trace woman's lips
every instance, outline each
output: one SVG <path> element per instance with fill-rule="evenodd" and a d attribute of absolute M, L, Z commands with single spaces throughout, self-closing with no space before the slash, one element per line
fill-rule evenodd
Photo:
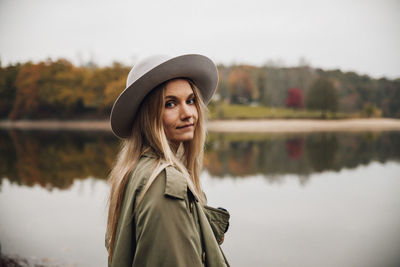
<path fill-rule="evenodd" d="M 177 129 L 186 129 L 192 127 L 193 127 L 194 124 L 187 124 L 189 125 L 185 125 L 177 127 Z"/>

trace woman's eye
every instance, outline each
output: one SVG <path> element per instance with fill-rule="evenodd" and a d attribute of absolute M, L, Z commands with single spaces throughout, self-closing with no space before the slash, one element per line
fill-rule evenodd
<path fill-rule="evenodd" d="M 171 108 L 175 107 L 175 103 L 171 101 L 167 102 L 166 101 L 165 108 Z"/>
<path fill-rule="evenodd" d="M 195 99 L 194 98 L 192 99 L 187 100 L 187 104 L 194 104 L 195 103 Z"/>

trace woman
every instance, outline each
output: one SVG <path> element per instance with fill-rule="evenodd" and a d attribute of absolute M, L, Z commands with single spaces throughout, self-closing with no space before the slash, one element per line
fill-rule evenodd
<path fill-rule="evenodd" d="M 229 266 L 222 251 L 219 246 L 228 227 L 229 214 L 224 209 L 216 209 L 206 206 L 206 199 L 201 187 L 199 179 L 202 164 L 205 135 L 204 115 L 205 106 L 214 94 L 218 81 L 218 73 L 214 63 L 203 55 L 184 55 L 176 57 L 154 56 L 137 63 L 130 72 L 127 79 L 127 87 L 120 95 L 114 104 L 111 114 L 111 126 L 114 134 L 123 139 L 123 144 L 114 167 L 110 174 L 111 189 L 107 228 L 106 243 L 109 255 L 109 266 Z"/>

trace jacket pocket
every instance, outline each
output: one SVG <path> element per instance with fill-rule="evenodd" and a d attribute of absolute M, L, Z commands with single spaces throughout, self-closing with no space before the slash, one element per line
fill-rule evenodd
<path fill-rule="evenodd" d="M 204 206 L 203 209 L 206 216 L 209 222 L 215 237 L 218 243 L 221 244 L 223 243 L 224 237 L 225 232 L 228 230 L 229 224 L 229 220 L 230 216 L 229 212 L 224 209 L 219 208 L 217 209 L 212 207 L 206 206 Z"/>

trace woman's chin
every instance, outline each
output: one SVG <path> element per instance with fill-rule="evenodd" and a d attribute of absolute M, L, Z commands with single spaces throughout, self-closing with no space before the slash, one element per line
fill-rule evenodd
<path fill-rule="evenodd" d="M 192 134 L 194 133 L 187 133 L 179 136 L 177 136 L 173 139 L 171 140 L 176 143 L 191 141 L 192 140 L 194 135 Z"/>

